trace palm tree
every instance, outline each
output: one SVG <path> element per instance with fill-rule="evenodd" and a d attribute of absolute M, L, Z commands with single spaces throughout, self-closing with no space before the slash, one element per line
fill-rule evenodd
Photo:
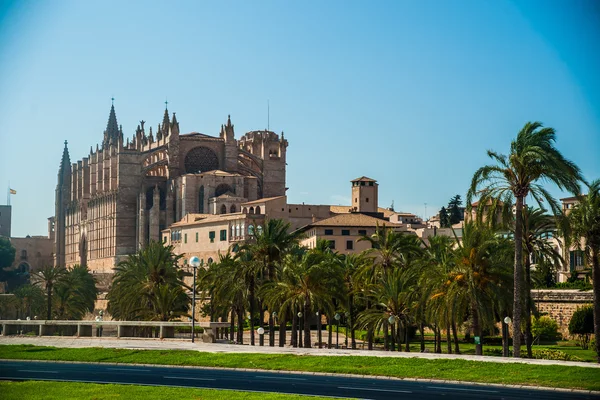
<path fill-rule="evenodd" d="M 112 285 L 107 296 L 108 300 L 108 310 L 116 320 L 147 320 L 155 318 L 155 313 L 158 289 L 164 285 L 171 287 L 186 287 L 182 279 L 186 274 L 177 264 L 182 256 L 174 254 L 172 246 L 164 246 L 162 242 L 152 241 L 145 247 L 118 264 L 115 269 Z"/>
<path fill-rule="evenodd" d="M 496 315 L 502 315 L 504 300 L 510 297 L 510 241 L 497 235 L 492 229 L 474 222 L 468 222 L 464 225 L 462 241 L 458 243 L 456 265 L 448 277 L 447 288 L 440 295 L 446 295 L 455 306 L 459 319 L 464 320 L 468 311 L 473 321 L 473 328 L 475 335 L 481 339 L 485 328 L 493 329 Z M 476 355 L 483 355 L 482 341 L 476 345 Z"/>
<path fill-rule="evenodd" d="M 355 294 L 361 283 L 356 281 L 357 272 L 361 270 L 369 261 L 363 254 L 348 254 L 333 258 L 334 262 L 339 264 L 344 287 L 344 293 L 347 300 L 347 309 L 350 319 L 349 323 L 351 331 L 351 345 L 352 349 L 356 349 L 355 326 L 355 317 L 354 302 Z"/>
<path fill-rule="evenodd" d="M 539 122 L 527 122 L 512 142 L 508 156 L 489 150 L 487 154 L 496 163 L 479 168 L 474 175 L 467 196 L 467 208 L 470 209 L 474 196 L 480 197 L 479 211 L 482 211 L 491 200 L 490 215 L 490 223 L 495 221 L 497 206 L 503 203 L 503 216 L 508 217 L 512 203 L 516 203 L 515 210 L 514 286 L 513 314 L 513 340 L 515 357 L 520 357 L 522 308 L 523 304 L 523 238 L 522 223 L 525 198 L 531 194 L 539 205 L 543 198 L 549 205 L 554 214 L 561 212 L 558 203 L 552 197 L 538 182 L 548 180 L 553 182 L 561 189 L 565 189 L 575 194 L 579 193 L 579 181 L 584 181 L 579 168 L 572 162 L 564 158 L 560 152 L 554 147 L 555 137 L 554 129 L 542 126 Z"/>
<path fill-rule="evenodd" d="M 525 275 L 526 310 L 525 331 L 525 339 L 527 350 L 527 357 L 532 359 L 532 335 L 531 331 L 532 325 L 531 314 L 534 308 L 530 293 L 532 288 L 531 279 L 532 260 L 539 265 L 551 263 L 550 264 L 558 265 L 563 262 L 560 252 L 549 242 L 548 237 L 556 232 L 556 221 L 544 209 L 525 207 L 523 214 L 523 243 Z"/>
<path fill-rule="evenodd" d="M 35 284 L 44 286 L 46 290 L 47 302 L 47 318 L 48 320 L 52 319 L 52 297 L 54 286 L 57 283 L 67 274 L 67 270 L 61 266 L 45 266 L 38 271 L 33 273 L 33 275 L 37 280 Z"/>
<path fill-rule="evenodd" d="M 589 187 L 589 191 L 587 196 L 578 196 L 579 201 L 569 213 L 568 218 L 570 229 L 569 235 L 567 236 L 568 242 L 567 248 L 570 248 L 570 243 L 575 242 L 581 245 L 582 239 L 585 243 L 584 249 L 586 257 L 587 263 L 592 265 L 592 279 L 594 298 L 593 303 L 594 325 L 594 332 L 598 361 L 600 364 L 600 179 L 592 182 Z"/>
<path fill-rule="evenodd" d="M 54 291 L 54 303 L 56 314 L 58 319 L 80 319 L 88 312 L 93 312 L 95 303 L 97 296 L 97 291 L 95 279 L 86 266 L 75 265 L 73 268 L 69 269 L 65 275 L 55 284 Z"/>
<path fill-rule="evenodd" d="M 255 346 L 254 318 L 256 302 L 257 302 L 256 291 L 263 277 L 264 269 L 262 265 L 256 260 L 256 256 L 253 252 L 254 247 L 250 245 L 244 245 L 238 252 L 235 258 L 237 262 L 238 268 L 234 274 L 235 278 L 244 283 L 248 289 L 248 304 L 251 324 L 250 335 L 250 345 Z M 263 317 L 263 310 L 259 310 L 261 322 Z"/>
<path fill-rule="evenodd" d="M 265 221 L 264 229 L 254 229 L 254 233 L 247 243 L 250 247 L 255 259 L 263 269 L 265 281 L 275 281 L 276 266 L 282 259 L 287 252 L 295 246 L 297 246 L 300 235 L 298 232 L 291 232 L 291 224 L 281 219 L 269 219 Z M 269 310 L 269 345 L 274 347 L 274 327 L 273 310 Z M 261 322 L 263 315 L 261 310 Z"/>

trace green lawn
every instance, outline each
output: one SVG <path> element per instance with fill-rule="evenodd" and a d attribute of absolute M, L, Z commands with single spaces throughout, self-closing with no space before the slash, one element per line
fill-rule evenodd
<path fill-rule="evenodd" d="M 48 360 L 179 365 L 238 368 L 250 368 L 270 370 L 306 371 L 434 379 L 509 384 L 538 385 L 552 387 L 600 390 L 600 368 L 590 368 L 555 365 L 538 365 L 484 362 L 460 360 L 430 360 L 418 358 L 383 358 L 364 356 L 329 356 L 325 359 L 318 356 L 302 356 L 283 354 L 250 354 L 234 353 L 220 354 L 189 351 L 136 350 L 98 348 L 60 348 L 25 345 L 0 345 L 0 358 L 7 359 Z"/>
<path fill-rule="evenodd" d="M 63 382 L 29 381 L 25 382 L 0 382 L 0 391 L 3 400 L 40 399 L 55 399 L 59 400 L 68 399 L 120 399 L 133 400 L 162 399 L 169 400 L 176 399 L 180 400 L 189 399 L 199 400 L 203 399 L 220 400 L 240 399 L 249 400 L 304 400 L 310 398 L 306 396 L 284 394 L 213 390 L 209 389 L 179 388 L 129 385 L 103 384 Z M 325 399 L 311 396 L 310 399 Z"/>

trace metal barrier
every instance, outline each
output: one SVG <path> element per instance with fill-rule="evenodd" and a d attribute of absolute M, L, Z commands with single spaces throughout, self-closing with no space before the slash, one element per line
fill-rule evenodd
<path fill-rule="evenodd" d="M 2 336 L 17 335 L 37 331 L 37 336 L 51 336 L 55 335 L 85 337 L 102 337 L 105 329 L 112 330 L 116 329 L 116 338 L 135 337 L 156 337 L 161 339 L 168 338 L 175 338 L 176 327 L 191 327 L 191 322 L 136 321 L 92 321 L 46 320 L 1 320 Z M 215 343 L 217 339 L 225 339 L 230 326 L 229 322 L 200 322 L 195 325 L 204 329 L 202 337 L 203 342 Z M 156 335 L 156 329 L 158 329 L 158 335 Z"/>

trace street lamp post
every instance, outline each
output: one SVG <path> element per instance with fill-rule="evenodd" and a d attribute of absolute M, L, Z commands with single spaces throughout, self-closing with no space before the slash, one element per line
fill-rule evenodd
<path fill-rule="evenodd" d="M 346 319 L 345 328 L 346 335 L 345 342 L 346 349 L 348 349 L 348 325 L 350 314 L 351 313 L 347 312 L 345 314 Z"/>
<path fill-rule="evenodd" d="M 316 312 L 317 320 L 317 334 L 318 348 L 322 348 L 321 341 L 322 343 L 322 333 L 321 320 L 321 316 L 319 311 Z"/>
<path fill-rule="evenodd" d="M 505 357 L 509 357 L 509 325 L 512 321 L 510 317 L 506 316 L 503 321 L 505 326 L 503 327 L 504 333 L 503 331 L 504 341 L 505 341 L 503 347 L 503 356 Z"/>
<path fill-rule="evenodd" d="M 197 269 L 201 264 L 199 257 L 195 256 L 190 258 L 189 263 L 193 268 L 193 282 L 192 286 L 193 292 L 192 307 L 192 325 L 191 340 L 194 344 L 195 336 L 195 316 L 196 294 L 196 273 Z"/>
<path fill-rule="evenodd" d="M 263 346 L 264 344 L 264 336 L 265 331 L 263 327 L 259 327 L 257 330 L 257 332 L 259 335 L 259 342 L 260 346 Z"/>
<path fill-rule="evenodd" d="M 299 339 L 298 347 L 303 347 L 302 336 L 302 316 L 303 316 L 302 312 L 298 312 L 297 317 L 298 315 L 299 320 L 298 321 Z"/>
<path fill-rule="evenodd" d="M 338 313 L 336 313 L 334 317 L 336 321 L 336 349 L 339 349 L 339 322 L 341 318 L 340 314 Z"/>

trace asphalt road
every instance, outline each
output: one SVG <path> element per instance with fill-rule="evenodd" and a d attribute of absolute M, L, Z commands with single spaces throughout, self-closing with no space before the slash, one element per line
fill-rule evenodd
<path fill-rule="evenodd" d="M 0 361 L 0 379 L 9 380 L 43 380 L 148 385 L 222 389 L 249 391 L 272 392 L 367 399 L 535 399 L 598 399 L 600 396 L 579 393 L 510 388 L 491 386 L 466 385 L 426 382 L 418 382 L 349 377 L 232 370 L 134 366 L 108 364 L 104 365 L 16 361 Z"/>

